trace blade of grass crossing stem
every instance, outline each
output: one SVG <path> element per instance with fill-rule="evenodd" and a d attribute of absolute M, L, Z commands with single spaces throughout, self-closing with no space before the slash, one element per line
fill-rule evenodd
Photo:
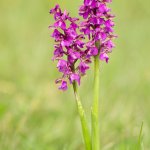
<path fill-rule="evenodd" d="M 142 140 L 143 136 L 142 138 L 143 128 L 143 122 L 142 122 L 139 135 L 138 142 L 138 150 L 141 150 L 142 148 Z"/>
<path fill-rule="evenodd" d="M 99 128 L 99 94 L 100 90 L 99 92 L 100 87 L 99 86 L 100 79 L 99 75 L 100 77 L 99 64 L 99 55 L 98 55 L 94 57 L 94 96 L 92 110 L 91 116 L 92 118 L 92 150 L 100 150 L 100 143 Z"/>
<path fill-rule="evenodd" d="M 75 82 L 74 81 L 73 86 L 74 92 L 76 100 L 78 112 L 79 114 L 81 123 L 83 136 L 86 150 L 92 150 L 91 142 L 91 138 L 88 126 L 86 119 L 85 113 L 81 102 L 79 97 L 78 92 L 77 83 Z"/>

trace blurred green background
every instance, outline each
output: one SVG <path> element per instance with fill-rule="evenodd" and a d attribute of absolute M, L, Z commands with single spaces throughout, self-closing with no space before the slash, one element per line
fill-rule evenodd
<path fill-rule="evenodd" d="M 53 19 L 49 14 L 49 9 L 53 7 L 58 2 L 63 9 L 67 9 L 73 16 L 77 16 L 78 6 L 82 4 L 82 0 L 49 0 L 51 1 L 33 0 L 0 0 L 0 150 L 84 150 L 83 146 L 79 120 L 76 111 L 75 102 L 71 86 L 67 92 L 60 92 L 53 81 L 60 76 L 56 68 L 56 64 L 51 61 L 53 50 L 53 41 L 50 37 L 51 31 L 48 30 L 48 26 L 53 23 Z M 149 60 L 150 52 L 150 0 L 144 0 L 120 1 L 114 0 L 111 6 L 116 17 L 115 21 L 116 25 L 115 30 L 119 37 L 115 42 L 117 47 L 113 50 L 109 64 L 101 63 L 101 81 L 100 118 L 102 150 L 134 150 L 134 147 L 137 142 L 142 122 L 144 122 L 143 133 L 143 146 L 146 150 L 150 150 L 150 58 Z M 93 75 L 92 68 L 82 80 L 82 84 L 80 88 L 81 97 L 87 114 L 90 115 L 90 107 L 92 96 L 92 91 Z"/>

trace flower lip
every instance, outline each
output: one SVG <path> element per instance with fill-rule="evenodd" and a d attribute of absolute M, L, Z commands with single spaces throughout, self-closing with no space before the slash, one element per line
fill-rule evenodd
<path fill-rule="evenodd" d="M 57 5 L 52 9 L 50 10 L 50 14 L 54 14 L 59 10 L 57 9 L 61 9 L 60 8 L 59 4 L 55 4 Z"/>
<path fill-rule="evenodd" d="M 60 90 L 66 91 L 68 89 L 67 82 L 66 81 L 62 81 L 60 86 L 59 87 Z"/>
<path fill-rule="evenodd" d="M 57 68 L 60 70 L 58 71 L 64 73 L 68 72 L 68 66 L 67 61 L 63 60 L 59 60 L 57 66 Z"/>
<path fill-rule="evenodd" d="M 103 62 L 105 60 L 107 64 L 109 60 L 109 56 L 105 53 L 102 53 L 100 54 L 100 58 Z"/>
<path fill-rule="evenodd" d="M 84 62 L 80 62 L 79 66 L 79 70 L 82 75 L 83 75 L 87 72 L 85 71 L 89 69 L 89 68 L 88 64 Z"/>
<path fill-rule="evenodd" d="M 72 73 L 70 76 L 70 81 L 71 85 L 75 80 L 78 84 L 79 86 L 80 84 L 80 75 L 75 73 Z"/>

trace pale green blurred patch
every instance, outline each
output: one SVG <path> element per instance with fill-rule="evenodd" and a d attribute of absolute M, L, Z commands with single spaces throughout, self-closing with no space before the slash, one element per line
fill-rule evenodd
<path fill-rule="evenodd" d="M 50 38 L 51 31 L 48 30 L 48 26 L 53 23 L 53 19 L 49 14 L 49 9 L 53 7 L 56 3 L 60 3 L 63 9 L 67 9 L 76 18 L 78 6 L 83 2 L 80 0 L 56 0 L 44 1 L 36 0 L 17 0 L 13 1 L 7 0 L 1 0 L 0 3 L 0 150 L 83 150 L 83 145 L 81 135 L 80 126 L 76 110 L 75 103 L 71 87 L 67 92 L 63 93 L 59 91 L 54 83 L 55 79 L 60 76 L 56 68 L 56 64 L 51 61 L 53 50 L 53 42 Z M 119 37 L 115 42 L 116 47 L 110 57 L 111 57 L 109 64 L 101 63 L 101 100 L 100 104 L 101 116 L 101 137 L 103 150 L 133 150 L 138 141 L 141 123 L 144 122 L 143 131 L 143 146 L 145 150 L 149 150 L 150 146 L 150 119 L 149 115 L 150 101 L 150 35 L 150 0 L 144 0 L 120 1 L 114 0 L 111 6 L 116 16 L 116 26 L 115 30 Z M 80 88 L 81 96 L 88 115 L 90 115 L 90 107 L 92 96 L 92 68 L 82 80 L 82 84 Z"/>

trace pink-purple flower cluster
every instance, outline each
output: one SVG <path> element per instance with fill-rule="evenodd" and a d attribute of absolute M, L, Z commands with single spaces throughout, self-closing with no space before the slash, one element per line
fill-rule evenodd
<path fill-rule="evenodd" d="M 78 18 L 72 18 L 66 10 L 63 13 L 58 4 L 52 9 L 50 10 L 50 14 L 54 14 L 55 23 L 49 27 L 53 29 L 52 36 L 55 40 L 53 60 L 58 60 L 57 66 L 58 70 L 62 73 L 62 77 L 56 80 L 56 83 L 60 83 L 59 89 L 63 90 L 67 90 L 68 86 L 68 80 L 71 84 L 76 82 L 80 85 L 81 76 L 85 75 L 87 70 L 89 69 L 89 63 L 91 63 L 91 58 L 94 56 L 99 55 L 100 59 L 108 62 L 109 58 L 107 54 L 111 52 L 114 45 L 111 39 L 116 36 L 113 35 L 113 31 L 114 23 L 111 18 L 115 17 L 109 13 L 111 10 L 107 7 L 106 3 L 112 2 L 109 0 L 84 0 L 84 4 L 80 7 L 79 11 L 79 15 L 83 16 L 84 21 L 80 23 Z M 86 36 L 89 38 L 88 42 L 85 42 Z M 97 42 L 98 44 L 100 46 L 97 46 Z"/>
<path fill-rule="evenodd" d="M 101 60 L 105 60 L 108 63 L 109 58 L 107 54 L 111 52 L 113 47 L 115 46 L 112 41 L 113 38 L 116 37 L 113 33 L 114 32 L 113 27 L 114 27 L 114 23 L 112 20 L 115 16 L 111 14 L 111 9 L 107 7 L 107 3 L 109 3 L 113 1 L 111 0 L 84 0 L 84 4 L 80 7 L 79 11 L 79 15 L 83 16 L 84 20 L 81 24 L 81 29 L 80 31 L 84 33 L 84 34 L 88 36 L 89 40 L 88 44 L 92 45 L 90 46 L 95 46 L 98 41 L 99 45 L 100 43 L 99 54 Z"/>
<path fill-rule="evenodd" d="M 87 69 L 89 69 L 88 63 L 90 63 L 91 62 L 90 57 L 91 55 L 89 50 L 87 55 L 87 49 L 84 49 L 85 45 L 83 41 L 84 37 L 83 34 L 78 34 L 77 30 L 79 30 L 78 20 L 80 19 L 76 18 L 71 18 L 67 12 L 66 11 L 62 12 L 58 4 L 51 11 L 50 9 L 50 14 L 54 14 L 55 24 L 49 27 L 54 29 L 52 36 L 55 40 L 56 44 L 54 46 L 55 50 L 54 51 L 54 55 L 53 60 L 58 60 L 57 69 L 63 74 L 62 77 L 56 80 L 56 83 L 60 83 L 60 85 L 59 89 L 63 90 L 67 90 L 68 87 L 67 82 L 67 78 L 71 84 L 75 81 L 80 85 L 80 80 L 81 76 L 85 74 Z"/>

